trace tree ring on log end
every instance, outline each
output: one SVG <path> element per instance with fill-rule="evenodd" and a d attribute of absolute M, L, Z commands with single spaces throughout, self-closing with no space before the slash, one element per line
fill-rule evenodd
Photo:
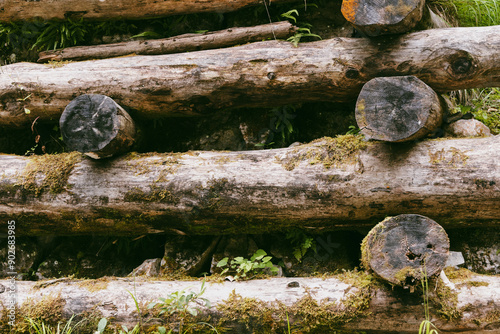
<path fill-rule="evenodd" d="M 437 276 L 443 269 L 449 256 L 449 239 L 443 228 L 434 221 L 424 216 L 413 214 L 404 214 L 394 217 L 390 217 L 375 226 L 364 239 L 362 245 L 362 262 L 364 267 L 371 270 L 379 277 L 393 284 L 407 288 L 412 288 L 419 285 L 425 273 L 428 277 Z"/>
<path fill-rule="evenodd" d="M 105 95 L 93 94 L 85 94 L 76 98 L 69 103 L 63 112 L 60 119 L 60 126 L 63 139 L 69 149 L 84 153 L 94 158 L 104 158 L 126 151 L 135 141 L 135 126 L 133 121 L 126 111 L 113 100 Z"/>
<path fill-rule="evenodd" d="M 385 34 L 395 34 L 404 33 L 412 30 L 423 17 L 425 0 L 383 0 L 379 1 L 367 0 L 343 0 L 341 10 L 346 20 L 352 24 L 358 31 L 367 36 L 377 36 Z"/>
<path fill-rule="evenodd" d="M 364 85 L 357 100 L 355 114 L 357 123 L 363 134 L 369 139 L 381 140 L 391 142 L 402 142 L 422 138 L 432 133 L 441 125 L 444 113 L 443 106 L 439 97 L 431 88 L 422 81 L 414 76 L 403 76 L 401 77 L 386 77 L 374 78 Z"/>

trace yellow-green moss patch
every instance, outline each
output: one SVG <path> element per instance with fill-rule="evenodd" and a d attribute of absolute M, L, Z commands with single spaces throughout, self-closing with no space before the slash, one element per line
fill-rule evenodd
<path fill-rule="evenodd" d="M 18 185 L 22 186 L 23 189 L 39 197 L 43 192 L 48 191 L 53 194 L 57 194 L 67 190 L 67 181 L 75 165 L 82 159 L 82 155 L 76 152 L 53 155 L 46 154 L 44 155 L 30 157 L 27 165 L 23 173 L 20 177 Z"/>
<path fill-rule="evenodd" d="M 367 148 L 368 144 L 360 135 L 349 135 L 336 136 L 335 138 L 327 137 L 322 138 L 305 145 L 298 146 L 290 153 L 286 157 L 282 159 L 277 158 L 277 160 L 285 169 L 290 171 L 297 167 L 301 162 L 306 161 L 311 165 L 322 164 L 327 169 L 333 167 L 339 167 L 345 165 L 358 163 L 358 155 L 359 151 Z"/>

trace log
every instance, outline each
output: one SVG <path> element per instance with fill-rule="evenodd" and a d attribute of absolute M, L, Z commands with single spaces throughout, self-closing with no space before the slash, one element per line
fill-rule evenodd
<path fill-rule="evenodd" d="M 208 310 L 195 304 L 190 305 L 200 307 L 200 318 L 196 319 L 210 322 L 213 325 L 233 329 L 229 332 L 252 333 L 257 328 L 269 325 L 269 321 L 275 321 L 275 331 L 269 330 L 266 333 L 281 333 L 280 329 L 287 330 L 286 309 L 292 329 L 315 328 L 320 323 L 322 330 L 316 332 L 330 332 L 333 330 L 369 331 L 370 333 L 387 333 L 388 328 L 397 330 L 397 333 L 415 333 L 425 316 L 421 296 L 409 296 L 402 291 L 383 286 L 363 286 L 370 276 L 355 274 L 350 281 L 341 277 L 304 278 L 303 277 L 243 281 L 244 282 L 206 283 L 206 292 L 200 297 L 207 298 L 213 306 Z M 42 307 L 39 314 L 54 314 L 46 319 L 58 320 L 58 316 L 68 319 L 73 314 L 78 315 L 93 310 L 98 312 L 98 317 L 106 317 L 110 325 L 125 325 L 132 329 L 139 322 L 134 301 L 128 292 L 129 290 L 141 306 L 158 300 L 159 297 L 166 298 L 169 293 L 184 290 L 185 293 L 200 291 L 201 281 L 156 281 L 149 278 L 103 278 L 97 280 L 56 279 L 41 282 L 17 281 L 17 305 L 21 306 L 15 320 L 21 321 L 24 302 L 31 305 L 43 305 L 41 302 L 45 297 L 46 304 L 54 308 L 48 311 Z M 452 310 L 463 310 L 451 321 L 438 314 L 441 307 L 450 301 L 442 301 L 433 288 L 430 289 L 431 320 L 441 331 L 460 333 L 492 334 L 498 331 L 498 313 L 500 306 L 500 277 L 472 274 L 465 280 L 453 280 L 456 289 L 448 290 L 448 299 L 456 298 Z M 10 281 L 0 280 L 7 292 L 0 294 L 0 310 L 9 305 L 9 294 Z M 143 321 L 147 325 L 155 324 L 145 306 L 142 308 Z M 236 311 L 227 321 L 219 321 L 226 312 Z M 51 304 L 47 303 L 50 298 L 57 302 Z M 443 289 L 441 281 L 438 284 L 439 290 Z M 206 315 L 210 311 L 209 319 Z"/>
<path fill-rule="evenodd" d="M 500 25 L 492 27 L 435 29 L 383 39 L 376 43 L 364 38 L 340 38 L 301 44 L 298 48 L 285 41 L 259 42 L 237 47 L 180 54 L 152 56 L 138 56 L 81 62 L 59 63 L 50 65 L 23 63 L 2 66 L 0 80 L 0 124 L 23 125 L 30 124 L 37 116 L 42 120 L 58 119 L 64 108 L 75 97 L 82 94 L 105 94 L 129 110 L 132 117 L 140 116 L 155 117 L 205 114 L 219 108 L 265 107 L 312 101 L 355 101 L 364 83 L 376 77 L 414 75 L 438 92 L 477 87 L 500 86 L 500 63 L 497 56 L 500 52 L 500 42 L 496 37 L 500 32 Z M 32 112 L 26 115 L 25 108 Z"/>
<path fill-rule="evenodd" d="M 446 228 L 469 226 L 498 226 L 500 214 L 500 149 L 500 136 L 468 139 L 430 140 L 417 143 L 392 145 L 381 142 L 366 143 L 358 136 L 347 135 L 336 138 L 325 138 L 308 144 L 283 149 L 235 152 L 197 152 L 154 154 L 131 154 L 111 160 L 97 161 L 83 158 L 77 153 L 28 157 L 0 155 L 0 227 L 6 226 L 8 220 L 16 220 L 19 227 L 15 235 L 141 235 L 149 233 L 226 234 L 249 234 L 283 230 L 295 226 L 320 230 L 328 230 L 341 228 L 368 229 L 385 217 L 414 212 L 427 216 Z"/>
<path fill-rule="evenodd" d="M 425 0 L 385 0 L 381 1 L 365 0 L 343 0 L 341 11 L 345 18 L 349 22 L 362 34 L 366 36 L 377 36 L 391 34 L 397 34 L 409 32 L 415 28 L 423 16 L 425 4 Z"/>
<path fill-rule="evenodd" d="M 372 139 L 393 142 L 403 142 L 423 138 L 434 133 L 441 124 L 446 110 L 438 95 L 427 85 L 422 81 L 414 76 L 404 76 L 402 77 L 381 77 L 372 79 L 364 85 L 356 102 L 355 115 L 358 126 L 367 139 Z"/>
<path fill-rule="evenodd" d="M 127 112 L 113 100 L 105 95 L 93 94 L 84 94 L 71 101 L 65 109 L 61 117 L 59 122 L 63 140 L 69 150 L 84 153 L 91 158 L 98 159 L 106 158 L 120 154 L 128 151 L 135 142 L 136 130 L 134 122 Z"/>
<path fill-rule="evenodd" d="M 188 34 L 162 39 L 133 41 L 101 45 L 71 47 L 58 50 L 52 50 L 40 52 L 38 62 L 73 60 L 103 59 L 133 54 L 140 55 L 151 55 L 168 54 L 203 50 L 221 48 L 269 39 L 285 39 L 291 35 L 296 31 L 295 27 L 287 21 L 281 21 L 283 22 L 273 23 L 251 27 L 231 28 L 219 31 L 200 34 Z"/>
<path fill-rule="evenodd" d="M 434 221 L 424 216 L 412 214 L 404 214 L 394 217 L 390 217 L 375 226 L 365 238 L 362 244 L 362 261 L 365 267 L 371 270 L 379 277 L 388 282 L 413 291 L 415 287 L 420 285 L 424 277 L 430 278 L 438 276 L 444 268 L 449 254 L 449 239 L 443 228 Z"/>
<path fill-rule="evenodd" d="M 145 19 L 166 16 L 213 12 L 223 13 L 237 10 L 250 6 L 265 5 L 259 0 L 178 0 L 165 0 L 161 1 L 153 0 L 134 1 L 122 0 L 93 0 L 89 1 L 69 0 L 39 0 L 35 1 L 13 0 L 6 0 L 1 3 L 0 12 L 0 20 L 5 22 L 38 19 L 47 20 L 72 18 L 70 19 Z M 289 2 L 292 0 L 273 0 L 272 3 Z"/>

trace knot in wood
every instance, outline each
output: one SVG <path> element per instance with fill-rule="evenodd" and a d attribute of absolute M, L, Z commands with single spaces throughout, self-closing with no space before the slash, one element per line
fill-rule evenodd
<path fill-rule="evenodd" d="M 464 57 L 460 57 L 452 62 L 451 66 L 454 73 L 459 74 L 465 74 L 471 71 L 473 65 L 471 60 L 468 58 Z"/>

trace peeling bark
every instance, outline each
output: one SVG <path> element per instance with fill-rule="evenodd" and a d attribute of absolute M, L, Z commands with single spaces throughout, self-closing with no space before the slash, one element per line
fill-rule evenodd
<path fill-rule="evenodd" d="M 38 18 L 45 20 L 73 18 L 98 19 L 145 19 L 165 16 L 176 15 L 211 12 L 217 12 L 221 13 L 233 11 L 249 6 L 264 5 L 261 0 L 167 0 L 160 1 L 154 0 L 131 1 L 129 0 L 88 0 L 84 1 L 78 0 L 39 0 L 35 1 L 15 0 L 6 0 L 2 2 L 0 9 L 0 21 L 14 21 L 27 20 Z M 294 0 L 273 0 L 272 3 L 289 2 Z"/>
<path fill-rule="evenodd" d="M 296 28 L 287 21 L 267 24 L 253 27 L 231 28 L 219 31 L 200 34 L 186 34 L 165 39 L 143 40 L 101 45 L 71 47 L 59 50 L 53 50 L 40 52 L 38 62 L 73 60 L 102 59 L 133 54 L 140 55 L 154 55 L 178 53 L 220 48 L 226 47 L 269 39 L 285 39 L 294 33 Z"/>
<path fill-rule="evenodd" d="M 17 302 L 20 307 L 29 297 L 31 305 L 44 296 L 59 296 L 65 301 L 64 315 L 67 319 L 73 314 L 77 314 L 94 309 L 110 320 L 113 325 L 125 324 L 130 328 L 137 324 L 138 319 L 134 301 L 127 291 L 131 291 L 140 304 L 147 304 L 176 291 L 196 292 L 200 290 L 201 282 L 191 282 L 157 281 L 137 279 L 104 278 L 99 280 L 80 281 L 72 279 L 37 282 L 17 281 Z M 309 296 L 316 301 L 326 300 L 330 302 L 337 302 L 324 309 L 342 309 L 349 308 L 347 301 L 361 292 L 359 285 L 342 281 L 337 278 L 275 278 L 264 280 L 255 280 L 242 282 L 206 283 L 206 292 L 201 296 L 211 301 L 211 319 L 216 322 L 223 313 L 216 307 L 224 305 L 233 292 L 244 298 L 254 298 L 271 306 L 276 302 L 282 302 L 291 316 L 295 305 L 303 298 Z M 470 278 L 455 282 L 455 289 L 450 291 L 450 296 L 456 296 L 456 310 L 462 309 L 462 317 L 452 320 L 446 320 L 437 315 L 436 311 L 439 307 L 438 298 L 431 296 L 431 319 L 441 332 L 493 333 L 498 329 L 499 321 L 497 317 L 500 307 L 500 280 L 498 276 L 487 276 L 473 275 Z M 373 286 L 363 298 L 366 303 L 361 306 L 358 316 L 347 316 L 347 323 L 339 323 L 337 329 L 368 331 L 387 333 L 388 329 L 403 333 L 415 333 L 424 317 L 421 292 L 410 294 L 389 287 Z M 252 318 L 252 326 L 257 327 L 270 319 Z M 8 305 L 9 298 L 6 290 L 0 297 L 1 305 Z M 290 325 L 296 325 L 304 319 L 299 316 L 290 317 Z M 9 289 L 10 281 L 2 280 L 0 284 Z M 240 327 L 239 333 L 251 332 L 250 328 L 245 329 Z M 278 324 L 286 327 L 286 323 L 280 323 L 278 319 Z"/>
<path fill-rule="evenodd" d="M 365 150 L 357 137 L 346 136 L 335 139 L 325 139 L 305 145 L 284 149 L 236 152 L 193 152 L 169 154 L 133 154 L 107 161 L 94 161 L 71 154 L 31 157 L 0 155 L 0 224 L 4 227 L 9 219 L 16 219 L 20 226 L 15 235 L 39 235 L 102 234 L 127 235 L 168 232 L 174 229 L 193 234 L 254 233 L 285 229 L 292 225 L 322 229 L 333 229 L 341 227 L 360 228 L 370 226 L 388 216 L 409 213 L 425 215 L 444 227 L 483 226 L 498 224 L 500 215 L 500 149 L 500 136 L 472 139 L 437 140 L 406 144 L 371 143 Z"/>
<path fill-rule="evenodd" d="M 0 68 L 0 124 L 20 125 L 29 123 L 39 116 L 41 120 L 58 119 L 65 106 L 75 97 L 85 93 L 107 95 L 129 111 L 132 117 L 139 116 L 157 117 L 187 115 L 199 115 L 223 108 L 250 107 L 264 107 L 312 101 L 354 101 L 365 83 L 374 77 L 414 75 L 438 92 L 477 87 L 500 86 L 500 41 L 497 37 L 500 32 L 500 25 L 490 27 L 435 29 L 376 40 L 340 38 L 302 44 L 296 48 L 287 42 L 273 41 L 261 42 L 230 48 L 160 56 L 135 56 L 102 60 L 47 65 L 26 63 L 8 65 Z M 25 107 L 32 112 L 25 115 Z"/>

